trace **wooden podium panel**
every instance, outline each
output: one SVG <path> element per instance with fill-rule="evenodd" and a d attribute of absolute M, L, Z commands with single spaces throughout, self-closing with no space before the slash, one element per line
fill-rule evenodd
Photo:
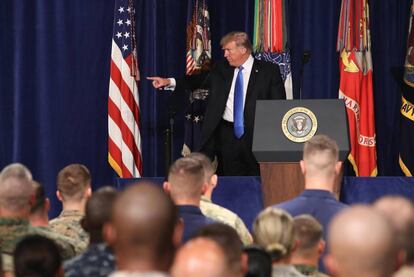
<path fill-rule="evenodd" d="M 262 188 L 264 208 L 293 198 L 299 195 L 304 190 L 304 179 L 300 169 L 299 162 L 283 163 L 260 162 L 260 167 Z"/>

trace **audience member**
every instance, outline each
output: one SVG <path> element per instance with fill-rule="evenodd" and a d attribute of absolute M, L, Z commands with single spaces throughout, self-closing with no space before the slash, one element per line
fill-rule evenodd
<path fill-rule="evenodd" d="M 84 165 L 78 164 L 71 164 L 62 169 L 58 174 L 57 179 L 57 197 L 62 203 L 63 209 L 60 215 L 56 218 L 50 221 L 50 226 L 55 232 L 71 238 L 76 241 L 76 246 L 75 250 L 77 254 L 79 254 L 86 250 L 88 243 L 88 235 L 81 226 L 80 222 L 84 215 L 85 205 L 87 200 L 91 194 L 91 177 L 88 169 Z"/>
<path fill-rule="evenodd" d="M 414 233 L 414 205 L 410 200 L 401 196 L 383 196 L 374 203 L 373 207 L 383 213 L 392 223 L 397 233 L 397 237 L 400 250 L 400 256 L 401 264 L 405 264 L 399 271 L 394 274 L 395 277 L 403 277 L 414 276 L 414 239 L 413 241 Z"/>
<path fill-rule="evenodd" d="M 215 173 L 215 168 L 212 163 L 210 159 L 205 155 L 197 152 L 193 152 L 186 157 L 192 158 L 199 161 L 203 167 L 206 186 L 206 189 L 201 197 L 200 208 L 203 214 L 207 217 L 215 221 L 223 223 L 228 225 L 234 228 L 237 232 L 242 240 L 243 244 L 247 245 L 252 243 L 252 238 L 247 228 L 242 220 L 238 215 L 231 211 L 212 202 L 212 194 L 217 185 L 218 181 L 218 177 Z"/>
<path fill-rule="evenodd" d="M 245 276 L 248 277 L 272 277 L 272 260 L 270 256 L 263 247 L 256 245 L 250 245 L 245 247 L 243 251 L 248 257 L 248 270 Z"/>
<path fill-rule="evenodd" d="M 184 221 L 184 225 L 183 242 L 185 242 L 201 227 L 208 224 L 214 223 L 214 221 L 204 216 L 199 208 L 201 196 L 206 189 L 206 185 L 204 181 L 204 171 L 200 162 L 191 158 L 180 158 L 171 165 L 168 176 L 168 181 L 164 183 L 164 190 L 170 194 L 173 200 L 178 207 L 179 215 Z"/>
<path fill-rule="evenodd" d="M 305 189 L 298 197 L 276 205 L 274 207 L 283 209 L 293 216 L 304 214 L 309 214 L 316 218 L 322 225 L 324 230 L 324 238 L 326 242 L 328 226 L 334 215 L 347 206 L 336 199 L 333 193 L 336 181 L 340 175 L 341 163 L 338 159 L 338 147 L 335 141 L 324 135 L 316 135 L 304 144 L 303 158 L 300 162 L 301 170 L 305 180 Z M 323 266 L 322 259 L 319 260 L 319 269 L 324 272 L 325 270 Z"/>
<path fill-rule="evenodd" d="M 291 262 L 299 272 L 307 276 L 319 277 L 328 276 L 318 271 L 318 262 L 325 248 L 325 242 L 323 239 L 323 227 L 312 215 L 301 215 L 294 217 L 293 225 L 295 238 L 297 242 L 297 249 L 292 253 Z"/>
<path fill-rule="evenodd" d="M 11 256 L 18 241 L 30 234 L 37 234 L 45 236 L 53 240 L 58 244 L 62 257 L 66 259 L 74 256 L 74 249 L 66 240 L 62 240 L 60 236 L 50 233 L 36 227 L 30 226 L 29 221 L 30 212 L 34 195 L 32 181 L 32 176 L 29 170 L 23 164 L 11 164 L 3 169 L 0 174 L 0 246 L 3 256 L 3 261 L 4 271 L 12 272 L 13 268 Z"/>
<path fill-rule="evenodd" d="M 16 277 L 63 277 L 62 260 L 57 245 L 51 240 L 45 237 L 38 235 L 34 235 L 32 236 L 28 236 L 24 238 L 18 243 L 14 252 L 14 271 Z"/>
<path fill-rule="evenodd" d="M 90 239 L 90 244 L 87 250 L 80 255 L 64 263 L 64 271 L 66 277 L 98 276 L 108 276 L 111 272 L 115 270 L 115 260 L 112 249 L 105 243 L 103 236 L 103 225 L 110 221 L 111 210 L 117 195 L 117 191 L 111 187 L 102 187 L 93 193 L 86 203 L 85 216 L 81 221 L 81 225 L 89 235 Z"/>
<path fill-rule="evenodd" d="M 268 207 L 258 215 L 253 224 L 253 238 L 255 243 L 263 247 L 270 255 L 272 259 L 272 276 L 304 276 L 291 265 L 291 255 L 296 246 L 294 237 L 293 222 L 293 218 L 288 213 L 281 209 Z"/>
<path fill-rule="evenodd" d="M 223 248 L 217 242 L 210 238 L 204 237 L 198 237 L 190 240 L 181 247 L 178 252 L 171 271 L 171 276 L 174 277 L 193 276 L 202 277 L 239 277 L 244 276 L 239 272 L 235 273 L 233 269 L 227 262 L 226 254 Z"/>
<path fill-rule="evenodd" d="M 235 229 L 225 224 L 221 223 L 214 223 L 202 227 L 196 232 L 193 238 L 198 237 L 202 237 L 210 239 L 216 242 L 222 249 L 225 255 L 226 259 L 226 263 L 231 271 L 236 275 L 242 275 L 242 277 L 247 270 L 248 265 L 247 256 L 242 252 L 243 245 L 241 240 Z"/>
<path fill-rule="evenodd" d="M 33 188 L 34 194 L 34 199 L 33 203 L 31 207 L 29 218 L 30 224 L 37 227 L 45 227 L 49 228 L 49 221 L 48 214 L 50 207 L 50 201 L 45 192 L 44 187 L 40 183 L 36 181 L 32 181 Z"/>
<path fill-rule="evenodd" d="M 394 272 L 398 265 L 397 259 L 398 253 L 397 238 L 393 227 L 386 217 L 371 207 L 367 206 L 357 205 L 344 210 L 335 217 L 329 226 L 330 230 L 328 240 L 331 249 L 325 258 L 325 263 L 330 273 L 334 277 L 351 277 L 355 276 L 374 277 L 383 277 L 390 276 Z"/>
<path fill-rule="evenodd" d="M 176 249 L 179 245 L 181 241 L 182 229 L 182 224 L 178 216 L 177 209 L 172 200 L 160 189 L 154 185 L 146 183 L 142 183 L 129 187 L 118 195 L 113 206 L 110 221 L 104 228 L 106 237 L 109 245 L 113 246 L 116 259 L 116 266 L 117 270 L 110 277 L 131 276 L 166 276 L 172 264 Z"/>

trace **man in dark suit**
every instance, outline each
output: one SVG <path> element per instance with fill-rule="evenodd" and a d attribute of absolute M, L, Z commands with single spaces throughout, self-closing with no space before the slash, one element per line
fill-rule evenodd
<path fill-rule="evenodd" d="M 213 65 L 210 71 L 197 75 L 190 75 L 178 80 L 170 78 L 148 77 L 152 81 L 155 88 L 163 88 L 176 90 L 189 89 L 193 90 L 206 84 L 210 89 L 210 93 L 202 128 L 202 139 L 200 151 L 206 153 L 211 159 L 217 154 L 219 165 L 218 173 L 222 175 L 259 175 L 259 168 L 256 160 L 252 152 L 253 129 L 255 112 L 256 100 L 261 99 L 286 99 L 284 84 L 278 66 L 271 63 L 254 59 L 252 55 L 252 46 L 246 33 L 242 32 L 231 32 L 223 37 L 220 42 L 226 59 Z"/>

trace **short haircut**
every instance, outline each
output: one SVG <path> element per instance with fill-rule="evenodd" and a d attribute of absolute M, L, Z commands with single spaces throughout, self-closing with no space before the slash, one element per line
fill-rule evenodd
<path fill-rule="evenodd" d="M 85 211 L 85 216 L 82 220 L 82 225 L 86 232 L 90 234 L 91 243 L 99 242 L 103 241 L 102 230 L 105 223 L 110 221 L 111 213 L 113 204 L 117 196 L 118 192 L 114 188 L 106 186 L 95 191 L 92 195 L 88 200 L 86 204 Z"/>
<path fill-rule="evenodd" d="M 175 199 L 178 197 L 185 197 L 192 198 L 201 197 L 201 193 L 204 182 L 204 171 L 202 166 L 200 162 L 194 159 L 185 157 L 177 160 L 171 165 L 168 176 L 168 180 L 171 185 L 171 196 Z"/>
<path fill-rule="evenodd" d="M 148 181 L 142 181 L 128 187 L 117 196 L 113 204 L 110 221 L 112 226 L 118 231 L 117 241 L 114 246 L 115 250 L 127 251 L 131 255 L 140 255 L 141 250 L 148 255 L 148 252 L 152 253 L 155 257 L 160 258 L 175 250 L 172 239 L 177 223 L 179 222 L 178 209 L 170 197 L 158 186 Z"/>
<path fill-rule="evenodd" d="M 220 223 L 215 223 L 206 225 L 198 229 L 193 238 L 200 237 L 208 238 L 216 242 L 220 247 L 227 258 L 227 262 L 231 267 L 234 271 L 240 270 L 240 259 L 242 254 L 243 244 L 238 234 L 235 229 L 227 225 Z"/>
<path fill-rule="evenodd" d="M 45 208 L 46 202 L 46 195 L 45 190 L 42 184 L 38 182 L 33 180 L 32 182 L 34 193 L 34 202 L 31 207 L 31 214 L 35 214 L 37 212 L 41 211 Z"/>
<path fill-rule="evenodd" d="M 200 162 L 204 170 L 205 179 L 208 181 L 209 181 L 211 177 L 215 174 L 216 170 L 212 162 L 209 157 L 208 158 L 205 154 L 198 152 L 191 152 L 187 157 L 194 159 Z"/>
<path fill-rule="evenodd" d="M 270 255 L 263 247 L 256 245 L 251 245 L 244 247 L 243 252 L 247 254 L 248 258 L 248 271 L 245 276 L 248 277 L 272 277 L 272 260 Z"/>
<path fill-rule="evenodd" d="M 18 163 L 14 163 L 7 166 L 1 171 L 0 176 L 0 205 L 5 208 L 11 211 L 18 211 L 24 209 L 29 208 L 29 202 L 30 198 L 33 193 L 32 183 L 32 175 L 28 168 L 23 165 Z"/>
<path fill-rule="evenodd" d="M 39 277 L 54 276 L 58 273 L 62 266 L 62 260 L 57 245 L 51 240 L 42 236 L 36 235 L 28 236 L 21 240 L 16 246 L 13 257 L 14 259 L 14 268 L 16 277 L 24 276 Z"/>
<path fill-rule="evenodd" d="M 72 164 L 65 167 L 58 173 L 57 180 L 57 189 L 61 194 L 64 200 L 72 200 L 79 201 L 82 199 L 85 192 L 90 186 L 91 182 L 91 176 L 89 171 L 87 167 L 81 164 Z"/>
<path fill-rule="evenodd" d="M 221 42 L 220 40 L 220 45 L 223 46 L 233 41 L 237 44 L 236 45 L 240 47 L 241 46 L 247 49 L 249 53 L 252 53 L 253 52 L 253 48 L 252 43 L 251 43 L 247 34 L 248 33 L 238 31 L 235 31 L 231 32 L 222 37 Z"/>
<path fill-rule="evenodd" d="M 326 135 L 316 135 L 304 144 L 303 159 L 308 166 L 308 170 L 310 174 L 318 172 L 318 173 L 323 172 L 327 174 L 330 174 L 339 158 L 339 152 L 337 143 Z"/>
<path fill-rule="evenodd" d="M 321 240 L 323 236 L 323 227 L 312 215 L 305 214 L 294 217 L 293 222 L 294 232 L 296 240 L 299 242 L 297 251 L 304 251 L 315 248 Z"/>
<path fill-rule="evenodd" d="M 255 243 L 263 247 L 271 256 L 273 261 L 277 261 L 289 255 L 294 244 L 293 219 L 290 214 L 281 209 L 270 207 L 268 207 L 257 216 L 253 224 L 253 238 Z"/>

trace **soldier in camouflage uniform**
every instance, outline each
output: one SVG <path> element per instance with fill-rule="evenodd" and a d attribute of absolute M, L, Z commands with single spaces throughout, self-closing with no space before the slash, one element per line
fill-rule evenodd
<path fill-rule="evenodd" d="M 202 164 L 204 170 L 205 180 L 207 184 L 206 189 L 201 198 L 200 204 L 200 208 L 203 214 L 207 217 L 212 219 L 217 222 L 223 223 L 232 227 L 236 230 L 240 237 L 244 245 L 248 245 L 252 243 L 252 238 L 249 232 L 241 218 L 233 212 L 227 209 L 212 202 L 211 198 L 213 191 L 217 185 L 217 176 L 214 167 L 208 157 L 203 154 L 192 152 L 188 157 L 192 158 L 198 161 Z"/>
<path fill-rule="evenodd" d="M 318 277 L 327 277 L 328 275 L 318 271 L 318 262 L 325 248 L 325 243 L 323 239 L 323 227 L 312 215 L 300 215 L 295 217 L 293 223 L 295 238 L 298 244 L 296 250 L 292 252 L 291 262 L 299 272 L 307 276 Z"/>
<path fill-rule="evenodd" d="M 93 194 L 86 204 L 85 217 L 82 222 L 82 225 L 89 234 L 90 236 L 90 244 L 87 250 L 80 255 L 64 263 L 64 273 L 65 277 L 90 277 L 88 276 L 101 277 L 108 276 L 111 272 L 115 270 L 115 258 L 111 249 L 104 240 L 103 235 L 103 226 L 109 221 L 113 204 L 117 195 L 117 191 L 110 187 L 103 187 L 94 192 Z"/>
<path fill-rule="evenodd" d="M 89 243 L 89 236 L 81 226 L 80 222 L 84 216 L 85 205 L 87 200 L 91 194 L 91 177 L 88 169 L 84 165 L 78 164 L 71 164 L 62 169 L 58 174 L 57 179 L 57 197 L 62 202 L 63 210 L 57 218 L 51 220 L 49 224 L 52 230 L 64 236 L 71 238 L 76 242 L 75 249 L 77 254 L 83 253 L 86 249 Z"/>
<path fill-rule="evenodd" d="M 9 272 L 13 271 L 11 256 L 17 243 L 25 236 L 31 234 L 40 234 L 52 239 L 58 244 L 63 258 L 69 258 L 74 256 L 74 249 L 66 241 L 60 240 L 57 236 L 50 234 L 49 236 L 45 233 L 38 230 L 30 225 L 28 220 L 31 206 L 31 200 L 33 195 L 32 178 L 30 171 L 24 166 L 20 164 L 12 164 L 3 169 L 0 175 L 0 246 L 2 257 L 4 260 L 3 267 L 5 271 Z"/>

